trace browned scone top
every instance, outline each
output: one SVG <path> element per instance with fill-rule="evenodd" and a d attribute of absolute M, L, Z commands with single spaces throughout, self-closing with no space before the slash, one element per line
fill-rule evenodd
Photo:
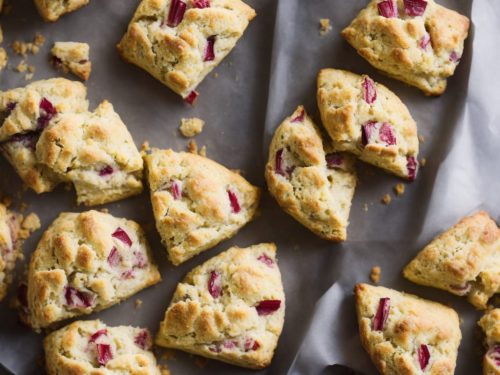
<path fill-rule="evenodd" d="M 40 14 L 45 21 L 55 22 L 63 15 L 67 13 L 72 12 L 88 4 L 91 0 L 33 0 Z"/>

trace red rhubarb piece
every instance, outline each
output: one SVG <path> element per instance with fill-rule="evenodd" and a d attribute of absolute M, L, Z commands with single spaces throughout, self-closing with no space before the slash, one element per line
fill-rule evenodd
<path fill-rule="evenodd" d="M 398 17 L 398 11 L 397 4 L 395 0 L 386 0 L 379 2 L 377 5 L 379 13 L 382 16 L 388 18 Z"/>
<path fill-rule="evenodd" d="M 429 362 L 430 358 L 430 353 L 428 348 L 426 344 L 422 344 L 418 347 L 417 352 L 420 367 L 423 371 L 427 366 Z"/>
<path fill-rule="evenodd" d="M 427 1 L 425 0 L 403 0 L 404 4 L 405 13 L 409 16 L 422 16 L 424 13 L 426 9 L 427 5 Z"/>
<path fill-rule="evenodd" d="M 182 189 L 180 184 L 178 181 L 174 180 L 171 185 L 171 193 L 174 199 L 177 200 L 181 199 L 182 197 Z"/>
<path fill-rule="evenodd" d="M 101 366 L 105 366 L 113 357 L 111 350 L 111 346 L 108 344 L 96 344 L 98 359 L 98 361 Z"/>
<path fill-rule="evenodd" d="M 260 301 L 256 307 L 257 312 L 259 316 L 267 315 L 271 314 L 279 309 L 281 305 L 281 301 L 279 300 L 262 300 L 264 301 Z"/>
<path fill-rule="evenodd" d="M 337 153 L 330 153 L 325 156 L 325 159 L 327 164 L 327 168 L 332 169 L 338 169 L 344 167 L 344 158 L 341 154 Z"/>
<path fill-rule="evenodd" d="M 143 330 L 142 330 L 136 335 L 134 339 L 134 343 L 142 349 L 145 350 L 149 347 L 151 342 L 150 337 L 149 331 L 145 329 Z"/>
<path fill-rule="evenodd" d="M 132 245 L 132 241 L 128 235 L 122 228 L 118 227 L 112 235 L 112 237 L 116 238 L 130 247 Z"/>
<path fill-rule="evenodd" d="M 208 285 L 208 290 L 211 295 L 213 298 L 217 298 L 221 296 L 222 294 L 222 279 L 220 274 L 216 271 L 211 271 L 209 280 Z"/>
<path fill-rule="evenodd" d="M 421 49 L 426 50 L 429 45 L 431 41 L 431 39 L 430 34 L 426 32 L 419 42 L 419 45 Z"/>
<path fill-rule="evenodd" d="M 227 190 L 228 195 L 231 207 L 233 213 L 239 213 L 241 210 L 241 206 L 240 206 L 238 198 L 235 192 L 231 190 Z"/>
<path fill-rule="evenodd" d="M 110 165 L 106 166 L 99 171 L 99 176 L 103 177 L 106 176 L 113 174 L 114 170 Z"/>
<path fill-rule="evenodd" d="M 37 120 L 37 130 L 41 130 L 45 129 L 48 125 L 50 121 L 57 113 L 57 111 L 53 105 L 48 99 L 44 98 L 42 98 L 39 105 L 40 111 L 40 115 L 38 119 Z"/>
<path fill-rule="evenodd" d="M 115 247 L 113 247 L 110 252 L 107 259 L 108 264 L 113 267 L 117 266 L 120 263 L 122 259 L 121 255 L 119 253 L 118 249 Z"/>
<path fill-rule="evenodd" d="M 91 343 L 95 343 L 99 337 L 108 335 L 107 334 L 107 329 L 104 328 L 97 331 L 93 334 L 90 336 L 89 341 Z"/>
<path fill-rule="evenodd" d="M 245 339 L 244 348 L 245 352 L 247 352 L 251 350 L 257 350 L 260 346 L 260 344 L 258 342 L 251 338 L 247 338 Z"/>
<path fill-rule="evenodd" d="M 64 293 L 67 305 L 71 307 L 83 308 L 90 307 L 94 303 L 95 297 L 91 292 L 80 291 L 73 287 L 67 286 Z"/>
<path fill-rule="evenodd" d="M 293 123 L 302 122 L 304 120 L 305 116 L 305 112 L 304 108 L 302 108 L 298 115 L 291 119 L 292 124 Z"/>
<path fill-rule="evenodd" d="M 197 8 L 201 9 L 210 7 L 210 2 L 207 0 L 193 0 L 192 4 L 193 6 L 193 8 Z"/>
<path fill-rule="evenodd" d="M 169 27 L 174 27 L 178 26 L 181 22 L 184 16 L 184 14 L 186 10 L 186 3 L 180 0 L 172 0 L 170 5 L 169 14 L 168 12 L 167 22 L 166 22 Z"/>
<path fill-rule="evenodd" d="M 214 47 L 216 39 L 216 36 L 214 35 L 207 37 L 207 43 L 205 48 L 204 57 L 204 61 L 213 61 L 215 58 L 215 54 Z"/>
<path fill-rule="evenodd" d="M 193 105 L 196 100 L 198 96 L 199 95 L 197 91 L 193 90 L 184 98 L 184 99 L 188 104 Z"/>
<path fill-rule="evenodd" d="M 380 298 L 379 303 L 379 305 L 375 316 L 373 320 L 373 329 L 376 331 L 381 331 L 385 328 L 385 324 L 389 315 L 390 307 L 390 298 Z"/>
<path fill-rule="evenodd" d="M 268 266 L 272 268 L 274 264 L 274 261 L 269 257 L 265 254 L 261 254 L 257 259 Z"/>
<path fill-rule="evenodd" d="M 410 156 L 408 156 L 407 159 L 408 181 L 414 181 L 416 177 L 418 168 L 418 163 L 415 158 L 416 157 Z"/>
<path fill-rule="evenodd" d="M 376 101 L 377 97 L 377 93 L 376 88 L 374 81 L 370 78 L 369 77 L 365 77 L 365 78 L 362 85 L 363 87 L 363 97 L 366 103 L 371 104 L 372 104 Z"/>

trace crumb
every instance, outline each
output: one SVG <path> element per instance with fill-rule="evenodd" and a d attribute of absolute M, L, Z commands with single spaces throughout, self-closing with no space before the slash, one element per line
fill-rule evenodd
<path fill-rule="evenodd" d="M 100 212 L 105 213 L 109 213 L 109 209 L 107 208 L 102 208 L 101 207 Z"/>
<path fill-rule="evenodd" d="M 424 143 L 425 141 L 425 139 L 423 135 L 419 134 L 418 137 L 418 139 L 420 143 Z"/>
<path fill-rule="evenodd" d="M 41 34 L 36 32 L 34 40 L 34 45 L 38 46 L 39 47 L 43 46 L 43 45 L 45 42 L 45 37 Z"/>
<path fill-rule="evenodd" d="M 34 74 L 33 73 L 29 73 L 25 75 L 25 80 L 31 80 L 33 78 Z"/>
<path fill-rule="evenodd" d="M 381 270 L 380 266 L 373 266 L 370 273 L 370 280 L 374 283 L 379 283 L 381 274 Z"/>
<path fill-rule="evenodd" d="M 422 158 L 420 161 L 420 167 L 425 167 L 427 160 L 426 158 Z"/>
<path fill-rule="evenodd" d="M 145 140 L 147 141 L 144 141 L 142 145 L 141 144 L 141 148 L 140 151 L 143 152 L 148 152 L 150 150 L 150 146 L 149 141 Z"/>
<path fill-rule="evenodd" d="M 196 366 L 200 368 L 204 368 L 207 364 L 208 363 L 208 359 L 204 357 L 196 356 L 195 358 L 195 362 Z"/>
<path fill-rule="evenodd" d="M 367 203 L 364 203 L 363 208 L 364 211 L 367 212 L 368 212 L 368 210 L 369 208 Z"/>
<path fill-rule="evenodd" d="M 26 42 L 17 40 L 13 42 L 12 48 L 15 53 L 19 55 L 24 56 L 29 52 L 33 54 L 37 54 L 40 50 L 40 47 L 45 43 L 45 39 L 42 34 L 36 33 L 33 42 Z"/>
<path fill-rule="evenodd" d="M 239 169 L 231 169 L 232 172 L 235 173 L 239 175 L 241 175 L 241 170 Z"/>
<path fill-rule="evenodd" d="M 201 156 L 206 157 L 206 147 L 205 145 L 200 149 L 199 154 Z"/>
<path fill-rule="evenodd" d="M 172 350 L 164 350 L 161 355 L 161 359 L 166 361 L 169 360 L 175 360 L 176 358 L 176 353 Z"/>
<path fill-rule="evenodd" d="M 322 35 L 322 36 L 328 33 L 332 30 L 332 27 L 330 23 L 330 20 L 326 18 L 323 18 L 319 20 L 320 28 L 320 35 Z"/>
<path fill-rule="evenodd" d="M 8 59 L 6 51 L 4 48 L 0 48 L 0 70 L 1 70 L 7 65 Z"/>
<path fill-rule="evenodd" d="M 19 72 L 22 73 L 26 71 L 28 67 L 24 60 L 22 60 L 17 66 L 15 69 Z"/>
<path fill-rule="evenodd" d="M 161 364 L 160 367 L 160 371 L 161 375 L 171 375 L 171 373 L 167 366 L 165 364 Z"/>
<path fill-rule="evenodd" d="M 196 141 L 192 140 L 190 140 L 187 146 L 187 147 L 188 152 L 195 154 L 199 153 L 198 152 L 198 147 Z"/>
<path fill-rule="evenodd" d="M 398 183 L 398 184 L 394 186 L 394 190 L 397 196 L 400 196 L 404 194 L 405 190 L 405 185 L 402 183 Z"/>
<path fill-rule="evenodd" d="M 135 308 L 137 309 L 141 308 L 143 301 L 140 299 L 136 299 L 135 304 Z"/>
<path fill-rule="evenodd" d="M 39 229 L 41 226 L 40 220 L 37 214 L 33 213 L 31 213 L 26 216 L 21 225 L 23 229 L 30 231 L 28 232 L 32 232 Z"/>
<path fill-rule="evenodd" d="M 22 202 L 19 209 L 22 213 L 23 212 L 27 209 L 28 205 L 24 202 Z"/>
<path fill-rule="evenodd" d="M 198 118 L 194 117 L 195 118 L 183 118 L 181 119 L 181 123 L 179 129 L 183 136 L 186 137 L 193 137 L 201 133 L 203 129 L 203 127 L 205 123 L 204 121 Z"/>
<path fill-rule="evenodd" d="M 13 52 L 19 55 L 25 56 L 27 52 L 27 43 L 25 43 L 17 40 L 13 42 L 12 46 Z"/>
<path fill-rule="evenodd" d="M 30 73 L 34 73 L 35 71 L 35 67 L 34 65 L 30 65 L 28 66 L 28 70 Z"/>
<path fill-rule="evenodd" d="M 216 77 L 217 79 L 219 75 L 216 71 L 214 74 L 215 79 Z"/>
<path fill-rule="evenodd" d="M 391 196 L 389 194 L 385 194 L 382 199 L 381 202 L 386 205 L 389 205 L 391 202 Z"/>

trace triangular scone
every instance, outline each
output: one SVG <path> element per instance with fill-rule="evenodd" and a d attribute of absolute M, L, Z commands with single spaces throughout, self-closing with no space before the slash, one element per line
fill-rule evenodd
<path fill-rule="evenodd" d="M 54 322 L 104 309 L 125 299 L 143 289 L 160 281 L 160 275 L 152 259 L 149 246 L 142 230 L 136 222 L 111 216 L 105 213 L 94 211 L 80 213 L 61 213 L 43 235 L 31 259 L 28 274 L 28 322 L 35 329 L 43 328 Z"/>
<path fill-rule="evenodd" d="M 59 78 L 34 82 L 22 88 L 18 88 L 7 91 L 0 92 L 0 111 L 2 115 L 0 129 L 0 148 L 3 154 L 16 170 L 19 175 L 28 186 L 38 193 L 51 191 L 61 181 L 61 177 L 36 160 L 35 149 L 40 135 L 49 124 L 63 113 L 72 112 L 81 113 L 88 110 L 88 102 L 86 98 L 86 87 L 81 83 Z"/>
<path fill-rule="evenodd" d="M 433 0 L 372 0 L 366 8 L 362 10 L 349 26 L 342 31 L 342 35 L 357 51 L 364 58 L 377 69 L 394 78 L 419 88 L 428 95 L 440 95 L 445 91 L 447 78 L 453 75 L 463 53 L 464 41 L 467 37 L 470 23 L 468 18 L 438 4 Z"/>
<path fill-rule="evenodd" d="M 45 21 L 55 22 L 63 15 L 67 13 L 72 12 L 88 4 L 91 0 L 34 0 L 36 6 L 40 14 Z"/>
<path fill-rule="evenodd" d="M 22 258 L 22 245 L 24 241 L 29 235 L 33 231 L 39 228 L 39 221 L 37 215 L 31 214 L 25 218 L 19 213 L 9 210 L 4 204 L 0 203 L 0 302 L 6 297 L 8 285 L 12 282 L 14 269 L 17 259 Z"/>
<path fill-rule="evenodd" d="M 64 179 L 74 184 L 77 195 L 77 202 L 90 206 L 119 200 L 130 196 L 139 194 L 143 189 L 142 180 L 143 160 L 127 128 L 109 102 L 103 101 L 93 113 L 88 112 L 77 114 L 64 114 L 52 122 L 41 135 L 36 146 L 36 152 L 37 160 L 45 165 Z"/>
<path fill-rule="evenodd" d="M 254 217 L 259 204 L 260 189 L 252 185 L 240 175 L 209 159 L 195 154 L 154 149 L 145 158 L 153 208 L 157 229 L 167 250 L 171 263 L 177 265 L 231 237 Z"/>
<path fill-rule="evenodd" d="M 270 364 L 284 323 L 285 307 L 285 299 L 281 277 L 276 258 L 276 245 L 263 243 L 246 248 L 234 247 L 214 257 L 192 270 L 177 287 L 171 303 L 167 310 L 156 339 L 158 345 L 182 350 L 206 357 L 253 369 L 262 369 Z"/>
<path fill-rule="evenodd" d="M 145 70 L 161 82 L 191 103 L 198 95 L 194 90 L 205 77 L 209 73 L 230 53 L 256 13 L 250 6 L 239 0 L 142 0 L 139 5 L 129 25 L 126 33 L 117 46 L 120 53 L 123 58 Z"/>
<path fill-rule="evenodd" d="M 485 342 L 487 351 L 483 359 L 483 375 L 500 375 L 500 309 L 496 308 L 487 312 L 480 320 L 478 323 L 485 335 Z"/>
<path fill-rule="evenodd" d="M 283 209 L 301 223 L 320 237 L 334 241 L 344 241 L 347 236 L 346 232 L 351 204 L 356 184 L 356 176 L 353 164 L 354 160 L 350 155 L 333 152 L 328 142 L 324 142 L 318 129 L 306 113 L 303 107 L 299 106 L 291 116 L 285 119 L 275 132 L 270 146 L 268 162 L 266 166 L 265 175 L 269 190 Z"/>
<path fill-rule="evenodd" d="M 91 71 L 91 63 L 89 56 L 90 47 L 87 43 L 69 42 L 56 42 L 51 50 L 52 57 L 51 60 L 54 66 L 61 69 L 66 73 L 69 71 L 85 81 L 89 79 Z"/>
<path fill-rule="evenodd" d="M 380 373 L 386 375 L 415 375 L 419 374 L 452 375 L 456 365 L 457 353 L 461 338 L 458 315 L 454 310 L 441 304 L 383 287 L 376 287 L 365 284 L 358 284 L 355 288 L 356 309 L 362 345 L 368 353 Z"/>
<path fill-rule="evenodd" d="M 486 212 L 481 211 L 473 215 L 466 217 L 451 228 L 438 236 L 419 253 L 405 268 L 403 273 L 406 278 L 418 284 L 439 288 L 460 296 L 467 296 L 469 301 L 478 309 L 485 309 L 490 298 L 495 294 L 500 292 L 500 230 Z"/>
<path fill-rule="evenodd" d="M 76 321 L 48 335 L 44 340 L 45 362 L 48 375 L 85 374 L 97 374 L 118 375 L 127 374 L 160 375 L 160 370 L 157 364 L 155 356 L 151 350 L 152 342 L 151 335 L 147 329 L 125 326 L 108 326 L 98 320 L 90 321 Z"/>
<path fill-rule="evenodd" d="M 317 100 L 323 124 L 333 142 L 333 146 L 336 150 L 351 152 L 362 160 L 409 180 L 414 180 L 416 176 L 418 167 L 417 159 L 419 146 L 417 134 L 417 126 L 407 108 L 396 95 L 384 86 L 375 82 L 369 77 L 365 75 L 361 76 L 350 72 L 336 69 L 322 69 L 318 75 L 317 84 Z"/>

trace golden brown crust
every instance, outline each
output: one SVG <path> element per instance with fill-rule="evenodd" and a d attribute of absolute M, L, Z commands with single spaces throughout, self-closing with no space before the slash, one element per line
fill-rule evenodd
<path fill-rule="evenodd" d="M 91 0 L 34 0 L 36 6 L 40 14 L 45 21 L 55 22 L 63 15 L 67 13 L 72 12 L 88 4 Z"/>
<path fill-rule="evenodd" d="M 53 64 L 55 67 L 62 68 L 65 73 L 71 72 L 80 78 L 85 81 L 89 79 L 92 65 L 89 56 L 90 49 L 88 43 L 66 42 L 56 42 L 51 50 Z"/>

